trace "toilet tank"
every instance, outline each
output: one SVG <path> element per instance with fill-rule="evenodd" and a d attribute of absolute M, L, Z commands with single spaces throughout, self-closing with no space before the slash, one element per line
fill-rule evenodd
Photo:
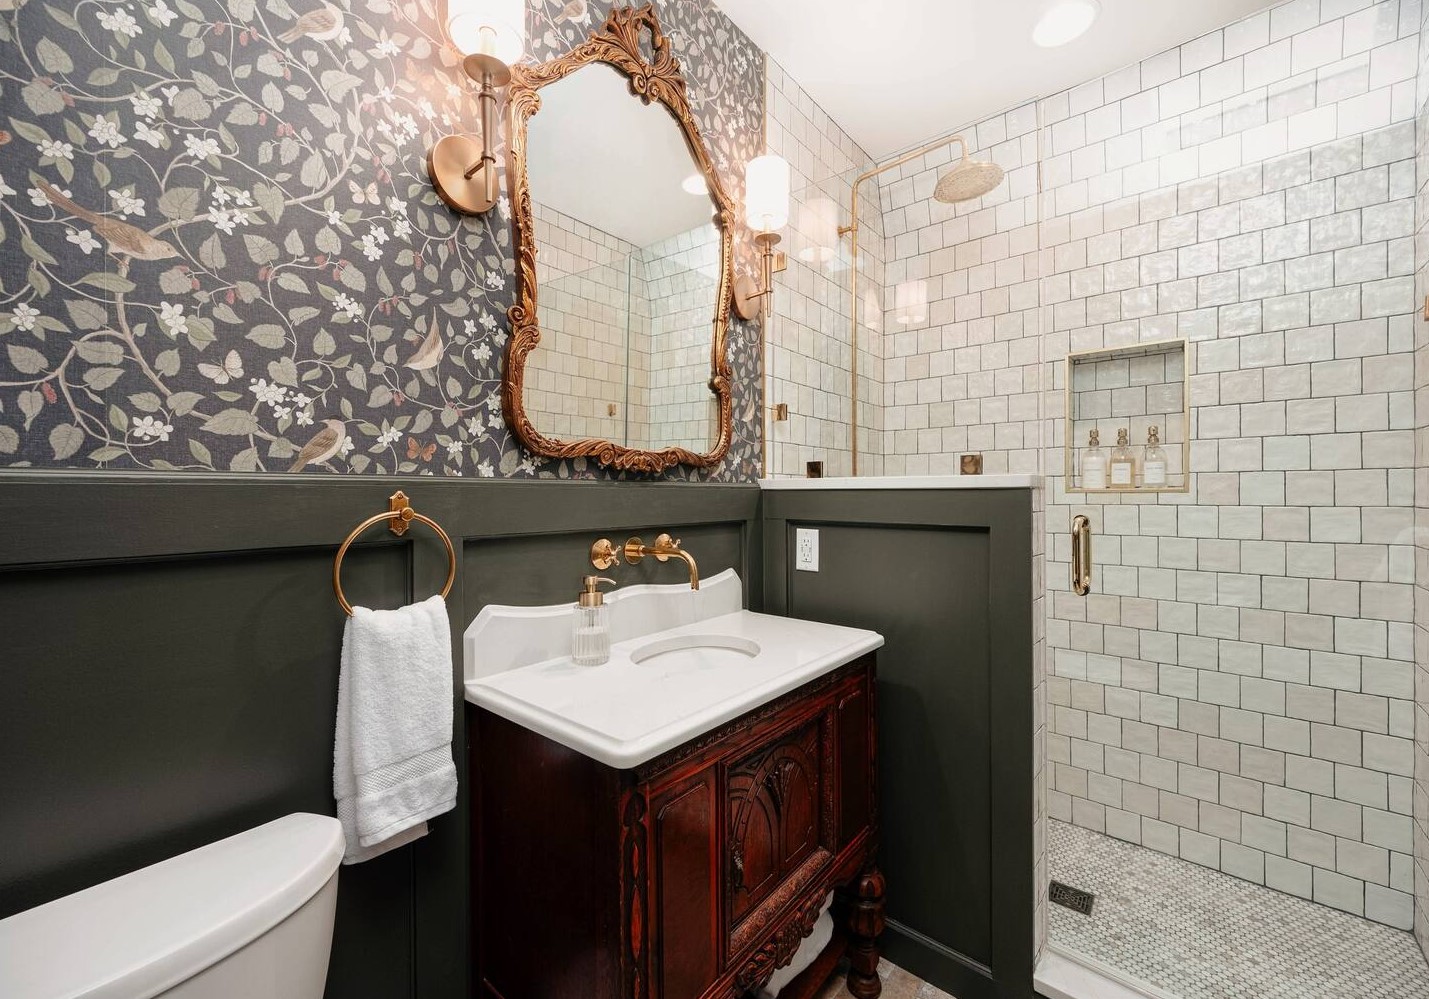
<path fill-rule="evenodd" d="M 321 999 L 326 978 L 343 836 L 336 818 L 295 813 L 0 921 L 0 995 L 8 999 L 146 999 L 232 999 L 261 996 L 271 999 Z"/>

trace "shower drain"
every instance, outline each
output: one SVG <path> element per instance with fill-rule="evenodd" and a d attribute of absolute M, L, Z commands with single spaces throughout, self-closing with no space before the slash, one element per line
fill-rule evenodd
<path fill-rule="evenodd" d="M 1054 880 L 1049 883 L 1049 901 L 1071 909 L 1085 915 L 1090 915 L 1096 895 Z"/>

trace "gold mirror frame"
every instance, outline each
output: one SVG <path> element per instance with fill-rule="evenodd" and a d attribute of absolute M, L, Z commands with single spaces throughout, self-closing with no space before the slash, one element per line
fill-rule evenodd
<path fill-rule="evenodd" d="M 507 314 L 512 328 L 503 380 L 503 408 L 506 421 L 529 452 L 548 458 L 590 457 L 613 469 L 653 474 L 680 463 L 702 469 L 716 465 L 728 452 L 732 438 L 731 369 L 726 354 L 733 285 L 733 239 L 736 211 L 713 166 L 688 100 L 687 85 L 651 2 L 643 6 L 612 9 L 603 27 L 566 55 L 544 63 L 513 65 L 509 91 L 508 185 L 513 192 L 513 222 L 517 245 L 517 298 Z M 721 229 L 721 267 L 713 328 L 710 387 L 717 401 L 718 434 L 712 450 L 701 455 L 680 447 L 644 451 L 594 437 L 569 442 L 546 437 L 532 425 L 523 402 L 526 359 L 541 341 L 537 309 L 536 238 L 527 167 L 527 131 L 529 120 L 540 108 L 540 89 L 598 61 L 612 66 L 627 78 L 631 93 L 648 105 L 657 101 L 667 109 L 683 133 L 716 207 L 715 220 Z M 642 36 L 648 31 L 654 59 L 647 61 L 642 51 Z"/>

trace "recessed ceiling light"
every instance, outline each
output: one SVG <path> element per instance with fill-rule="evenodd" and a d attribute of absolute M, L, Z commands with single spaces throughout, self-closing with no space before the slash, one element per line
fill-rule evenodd
<path fill-rule="evenodd" d="M 1059 0 L 1041 16 L 1034 29 L 1032 37 L 1035 44 L 1041 47 L 1050 48 L 1067 44 L 1084 34 L 1093 24 L 1100 12 L 1100 6 L 1097 0 Z"/>
<path fill-rule="evenodd" d="M 704 178 L 701 174 L 696 173 L 690 175 L 683 180 L 682 185 L 683 190 L 692 195 L 706 195 L 709 193 L 707 184 Z"/>

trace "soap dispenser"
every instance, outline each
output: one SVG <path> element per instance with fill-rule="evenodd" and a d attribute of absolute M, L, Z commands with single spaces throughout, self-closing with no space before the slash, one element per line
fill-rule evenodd
<path fill-rule="evenodd" d="M 1094 428 L 1090 431 L 1088 445 L 1081 460 L 1081 486 L 1088 491 L 1098 491 L 1105 490 L 1107 486 L 1107 470 L 1105 453 L 1100 445 L 1099 430 Z"/>
<path fill-rule="evenodd" d="M 610 659 L 609 610 L 604 602 L 604 594 L 597 589 L 600 583 L 615 585 L 615 580 L 591 575 L 583 577 L 583 584 L 574 612 L 572 642 L 572 659 L 575 664 L 585 666 L 602 665 Z"/>

